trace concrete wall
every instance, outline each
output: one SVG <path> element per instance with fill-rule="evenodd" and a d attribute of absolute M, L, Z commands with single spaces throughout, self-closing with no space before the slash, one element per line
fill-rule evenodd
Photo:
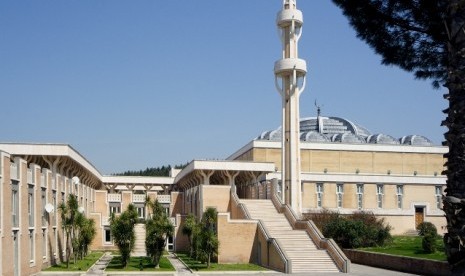
<path fill-rule="evenodd" d="M 301 149 L 301 166 L 302 172 L 322 172 L 326 169 L 332 173 L 353 173 L 358 169 L 360 173 L 386 174 L 389 169 L 392 174 L 412 175 L 416 171 L 418 175 L 432 175 L 437 172 L 439 175 L 444 168 L 445 160 L 442 154 L 432 153 L 415 153 L 393 152 L 361 151 L 325 150 L 306 149 Z M 274 162 L 279 172 L 281 169 L 281 149 L 277 148 L 255 148 L 238 157 L 237 160 L 243 160 L 267 162 Z"/>
<path fill-rule="evenodd" d="M 257 226 L 257 222 L 250 220 L 231 220 L 229 213 L 218 213 L 218 222 L 217 226 L 219 243 L 219 248 L 218 263 L 247 263 L 256 261 L 256 257 L 254 254 L 254 243 L 256 238 Z"/>
<path fill-rule="evenodd" d="M 203 201 L 203 209 L 202 213 L 209 207 L 213 207 L 220 213 L 227 212 L 229 211 L 230 193 L 230 189 L 231 189 L 229 185 L 201 185 Z"/>
<path fill-rule="evenodd" d="M 392 270 L 421 275 L 430 275 L 434 276 L 447 275 L 452 275 L 449 264 L 445 262 L 397 256 L 377 253 L 365 252 L 357 250 L 344 250 L 344 252 L 349 259 L 354 263 L 377 267 Z"/>

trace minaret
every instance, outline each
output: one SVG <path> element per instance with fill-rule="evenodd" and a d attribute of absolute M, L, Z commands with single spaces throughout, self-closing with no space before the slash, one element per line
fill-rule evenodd
<path fill-rule="evenodd" d="M 300 38 L 303 22 L 302 12 L 296 8 L 296 0 L 283 0 L 283 8 L 277 15 L 277 23 L 281 37 L 282 47 L 282 59 L 276 61 L 274 66 L 275 80 L 276 87 L 282 98 L 282 111 L 283 115 L 282 130 L 282 175 L 283 199 L 285 204 L 289 204 L 296 213 L 300 216 L 302 210 L 301 201 L 300 162 L 300 132 L 299 97 L 305 86 L 306 64 L 305 60 L 298 58 L 298 42 Z"/>

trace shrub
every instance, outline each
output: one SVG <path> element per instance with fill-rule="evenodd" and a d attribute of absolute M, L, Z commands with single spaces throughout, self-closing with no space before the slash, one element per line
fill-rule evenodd
<path fill-rule="evenodd" d="M 438 237 L 437 229 L 433 223 L 429 222 L 424 222 L 418 225 L 418 232 L 420 236 L 423 236 L 422 241 L 422 247 L 425 253 L 434 253 L 436 250 L 436 240 Z"/>
<path fill-rule="evenodd" d="M 429 253 L 427 254 L 434 253 L 436 250 L 436 242 L 437 236 L 433 235 L 435 234 L 428 233 L 427 234 L 423 236 L 422 243 L 422 247 L 425 253 Z"/>
<path fill-rule="evenodd" d="M 437 233 L 437 229 L 435 225 L 430 222 L 421 222 L 417 228 L 419 236 L 424 236 L 429 233 L 431 233 L 435 235 L 435 236 L 439 235 Z"/>
<path fill-rule="evenodd" d="M 303 214 L 303 219 L 306 220 L 312 220 L 321 232 L 323 232 L 324 227 L 331 221 L 335 220 L 341 215 L 337 212 L 331 211 L 327 209 L 322 209 L 321 211 L 313 213 L 309 213 Z"/>
<path fill-rule="evenodd" d="M 382 246 L 393 239 L 390 234 L 391 227 L 385 223 L 385 220 L 376 218 L 372 212 L 356 212 L 347 216 L 343 216 L 338 213 L 327 210 L 323 210 L 322 212 L 304 215 L 305 219 L 315 219 L 314 223 L 317 225 L 325 237 L 332 238 L 343 248 L 356 248 L 363 247 Z"/>

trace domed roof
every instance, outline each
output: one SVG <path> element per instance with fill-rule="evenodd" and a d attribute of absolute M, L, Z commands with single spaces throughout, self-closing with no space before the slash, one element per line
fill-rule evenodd
<path fill-rule="evenodd" d="M 387 144 L 396 145 L 394 144 L 421 146 L 433 146 L 433 143 L 426 137 L 418 135 L 408 135 L 398 139 L 386 134 L 371 134 L 369 130 L 358 124 L 344 118 L 338 117 L 330 117 L 319 116 L 313 117 L 302 118 L 300 121 L 300 140 L 305 142 L 322 143 L 343 143 L 362 144 L 366 143 L 373 144 Z M 282 141 L 282 129 L 280 127 L 274 130 L 264 132 L 254 140 Z"/>
<path fill-rule="evenodd" d="M 301 118 L 300 122 L 300 132 L 316 131 L 323 134 L 330 134 L 351 133 L 355 135 L 359 135 L 363 137 L 368 137 L 371 133 L 367 129 L 355 123 L 344 118 L 336 117 L 326 117 L 320 116 L 316 117 Z"/>
<path fill-rule="evenodd" d="M 367 137 L 367 143 L 376 144 L 399 144 L 399 143 L 396 139 L 389 135 L 383 134 L 375 134 L 373 135 L 369 135 L 371 136 Z"/>
<path fill-rule="evenodd" d="M 417 135 L 406 135 L 408 136 L 404 136 L 401 138 L 399 140 L 402 145 L 407 145 L 426 146 L 431 146 L 434 144 L 429 139 L 423 136 Z"/>

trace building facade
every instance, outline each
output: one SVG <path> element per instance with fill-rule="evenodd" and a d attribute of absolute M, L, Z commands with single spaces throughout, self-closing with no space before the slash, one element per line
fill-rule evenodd
<path fill-rule="evenodd" d="M 258 248 L 268 243 L 259 230 L 259 222 L 247 218 L 240 203 L 241 199 L 271 199 L 275 193 L 282 198 L 281 175 L 281 148 L 279 130 L 266 132 L 237 151 L 224 161 L 210 161 L 194 160 L 181 170 L 173 171 L 169 177 L 104 176 L 84 157 L 67 144 L 24 144 L 10 143 L 0 144 L 0 247 L 2 251 L 0 258 L 0 275 L 30 275 L 44 268 L 64 260 L 66 239 L 62 229 L 58 205 L 65 201 L 70 193 L 77 196 L 79 204 L 86 216 L 96 221 L 97 235 L 92 244 L 92 249 L 106 250 L 115 249 L 111 236 L 109 221 L 110 214 L 123 212 L 130 203 L 135 205 L 141 218 L 147 215 L 145 200 L 147 196 L 163 203 L 175 227 L 175 235 L 169 241 L 169 250 L 186 250 L 188 246 L 187 238 L 181 234 L 183 220 L 190 213 L 200 217 L 207 207 L 215 207 L 219 213 L 218 233 L 221 244 L 219 262 L 254 262 L 283 271 L 278 254 L 265 256 L 265 251 Z M 301 120 L 301 199 L 303 213 L 316 212 L 327 209 L 346 214 L 361 210 L 373 212 L 376 216 L 384 218 L 392 227 L 392 235 L 413 233 L 420 222 L 425 221 L 433 222 L 442 234 L 445 230 L 446 222 L 441 208 L 446 179 L 440 174 L 444 168 L 446 148 L 432 145 L 425 137 L 383 138 L 383 135 L 372 135 L 363 127 L 366 138 L 351 129 L 339 128 L 338 133 L 325 134 L 325 122 L 330 120 L 320 120 L 320 133 L 312 133 L 303 129 L 319 118 Z M 342 131 L 350 140 L 336 140 Z M 348 121 L 340 118 L 339 123 Z"/>

